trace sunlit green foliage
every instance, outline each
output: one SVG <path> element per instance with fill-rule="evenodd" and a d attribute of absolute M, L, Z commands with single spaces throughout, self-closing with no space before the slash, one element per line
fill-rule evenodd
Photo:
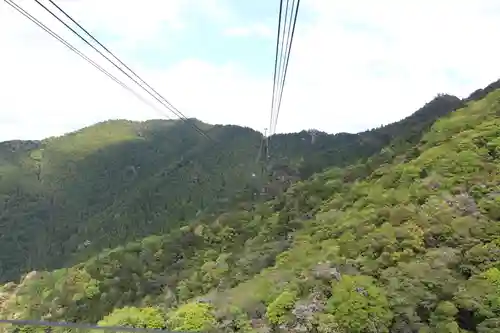
<path fill-rule="evenodd" d="M 127 307 L 115 310 L 109 315 L 105 316 L 102 320 L 98 322 L 98 325 L 103 326 L 111 326 L 118 327 L 120 326 L 142 328 L 153 328 L 160 329 L 165 328 L 165 319 L 161 311 L 158 309 L 147 307 L 143 308 Z"/>
<path fill-rule="evenodd" d="M 168 315 L 167 326 L 174 331 L 197 332 L 209 331 L 215 327 L 216 321 L 210 305 L 202 303 L 187 303 Z"/>
<path fill-rule="evenodd" d="M 268 306 L 267 311 L 267 317 L 271 323 L 276 324 L 282 324 L 286 322 L 286 318 L 285 317 L 287 314 L 293 307 L 297 298 L 296 292 L 285 290 Z"/>
<path fill-rule="evenodd" d="M 371 277 L 363 276 L 354 276 L 344 275 L 340 281 L 333 284 L 332 295 L 327 304 L 327 311 L 333 315 L 334 320 L 340 328 L 347 332 L 388 332 L 392 318 L 392 314 L 389 309 L 389 305 L 383 290 L 374 285 L 374 281 Z"/>

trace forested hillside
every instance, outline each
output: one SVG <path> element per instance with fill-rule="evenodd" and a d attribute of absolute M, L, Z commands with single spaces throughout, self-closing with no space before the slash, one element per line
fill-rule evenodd
<path fill-rule="evenodd" d="M 44 149 L 37 161 L 43 161 L 47 152 L 89 152 L 78 146 L 65 150 L 52 142 L 71 142 L 71 136 L 40 142 L 16 143 L 18 150 L 4 152 L 2 174 L 9 182 L 2 183 L 4 191 L 18 190 L 18 200 L 24 200 L 19 189 L 43 195 L 48 188 L 58 194 L 92 199 L 92 194 L 101 196 L 86 220 L 54 223 L 83 231 L 95 225 L 94 233 L 101 233 L 103 246 L 128 239 L 128 233 L 135 233 L 132 241 L 98 253 L 98 246 L 77 264 L 56 270 L 31 272 L 20 281 L 4 284 L 0 291 L 0 313 L 5 318 L 25 318 L 162 328 L 183 331 L 248 332 L 500 332 L 500 224 L 500 90 L 485 89 L 463 102 L 450 96 L 441 95 L 410 117 L 398 123 L 358 134 L 318 135 L 315 141 L 306 133 L 275 136 L 272 147 L 274 167 L 286 166 L 301 179 L 271 196 L 259 198 L 242 196 L 218 214 L 197 214 L 172 217 L 172 222 L 154 223 L 146 232 L 159 234 L 139 239 L 144 217 L 132 213 L 144 193 L 154 193 L 155 175 L 129 187 L 123 180 L 115 179 L 117 188 L 81 177 L 79 172 L 58 175 L 58 167 L 70 160 L 75 168 L 82 162 L 75 157 L 57 160 L 62 164 L 51 164 L 46 181 L 30 182 L 26 165 L 34 167 L 33 153 Z M 240 193 L 251 186 L 236 178 L 251 170 L 243 168 L 253 163 L 260 140 L 260 133 L 236 127 L 216 127 L 209 132 L 240 148 L 249 143 L 240 133 L 246 131 L 255 135 L 252 154 L 242 149 L 241 156 L 248 154 L 248 163 L 240 168 L 234 165 L 246 159 L 209 157 L 203 138 L 190 137 L 194 145 L 182 155 L 192 154 L 189 161 L 214 161 L 226 182 L 221 187 Z M 158 208 L 174 199 L 166 195 L 181 178 L 163 177 L 162 192 L 143 201 L 155 203 L 146 210 L 161 220 L 169 213 Z M 2 218 L 13 216 L 21 223 L 22 214 L 33 211 L 6 201 L 12 215 L 4 214 Z M 196 181 L 189 190 L 178 184 L 179 199 L 186 193 L 203 195 L 204 188 Z M 81 163 L 98 180 L 106 179 L 107 169 Z M 24 175 L 23 182 L 8 177 L 16 172 Z M 40 226 L 29 223 L 26 229 L 36 232 Z M 177 160 L 166 153 L 164 159 L 175 164 Z M 209 175 L 207 166 L 197 177 Z M 89 129 L 104 132 L 100 124 Z M 192 177 L 193 170 L 186 167 L 184 173 Z M 54 227 L 47 235 L 63 232 Z M 172 131 L 182 125 L 168 123 Z M 120 236 L 121 223 L 128 229 Z M 233 156 L 233 150 L 227 149 L 224 153 Z M 117 126 L 118 122 L 110 122 L 105 126 Z M 81 183 L 81 189 L 69 185 Z M 115 230 L 117 235 L 104 234 Z"/>
<path fill-rule="evenodd" d="M 85 260 L 106 248 L 112 248 L 149 235 L 164 233 L 201 215 L 224 211 L 242 202 L 261 201 L 287 187 L 290 181 L 302 179 L 329 166 L 344 166 L 369 157 L 397 138 L 404 143 L 417 141 L 419 134 L 441 115 L 449 113 L 462 103 L 457 97 L 440 96 L 408 118 L 398 123 L 363 133 L 330 135 L 319 132 L 314 141 L 307 131 L 275 136 L 271 139 L 271 162 L 262 173 L 262 164 L 256 162 L 262 135 L 250 129 L 233 126 L 212 126 L 191 119 L 216 141 L 215 145 L 194 131 L 190 125 L 184 122 L 155 120 L 142 123 L 127 121 L 111 121 L 95 125 L 67 135 L 42 141 L 20 141 L 0 143 L 0 280 L 11 280 L 30 270 L 66 267 Z"/>

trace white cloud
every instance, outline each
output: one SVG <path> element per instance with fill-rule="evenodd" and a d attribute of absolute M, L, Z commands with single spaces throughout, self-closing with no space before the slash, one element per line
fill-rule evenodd
<path fill-rule="evenodd" d="M 316 117 L 325 121 L 306 120 L 308 124 L 326 129 L 354 131 L 400 119 L 414 111 L 439 92 L 448 92 L 463 96 L 500 77 L 499 46 L 494 43 L 500 33 L 500 13 L 488 17 L 484 14 L 493 1 L 430 1 L 404 2 L 389 0 L 373 2 L 367 1 L 336 2 L 325 0 L 310 1 L 317 11 L 317 19 L 313 25 L 299 28 L 300 33 L 294 48 L 289 71 L 290 79 L 283 107 L 282 130 L 287 126 L 297 129 L 292 123 L 291 112 L 312 109 Z M 453 70 L 468 78 L 468 83 L 456 82 L 444 76 L 448 69 Z M 388 68 L 385 73 L 373 73 L 373 65 L 378 64 Z M 292 96 L 302 96 L 301 100 Z"/>
<path fill-rule="evenodd" d="M 276 32 L 273 31 L 269 26 L 262 23 L 257 23 L 246 26 L 236 26 L 226 29 L 225 34 L 229 36 L 242 37 L 255 37 L 253 36 L 261 37 L 265 37 L 267 38 L 276 36 Z"/>
<path fill-rule="evenodd" d="M 315 127 L 329 132 L 356 131 L 401 119 L 417 109 L 440 91 L 464 96 L 500 77 L 500 47 L 496 41 L 500 34 L 500 11 L 496 0 L 453 0 L 403 2 L 395 0 L 369 1 L 305 0 L 301 6 L 312 13 L 310 20 L 299 20 L 277 130 L 286 132 Z M 61 133 L 110 118 L 146 119 L 159 116 L 133 97 L 9 8 L 2 2 L 0 6 L 0 41 L 2 45 L 0 56 L 0 140 L 12 138 L 36 138 Z M 266 78 L 258 77 L 237 62 L 221 65 L 210 64 L 202 59 L 191 58 L 160 71 L 137 70 L 185 114 L 213 123 L 232 123 L 250 126 L 260 130 L 268 125 L 273 73 Z M 188 23 L 186 17 L 195 7 L 218 22 L 228 22 L 221 29 L 221 34 L 249 36 L 250 32 L 264 34 L 264 27 L 257 24 L 237 26 L 231 10 L 217 0 L 195 1 L 141 1 L 109 1 L 85 0 L 60 4 L 92 31 L 105 31 L 110 35 L 127 36 L 126 42 L 135 45 L 151 41 L 162 25 L 166 24 L 179 33 Z M 464 82 L 458 81 L 447 73 L 466 78 Z M 17 0 L 23 6 L 29 2 Z M 65 33 L 69 40 L 76 41 Z"/>
<path fill-rule="evenodd" d="M 165 24 L 177 30 L 184 28 L 185 24 L 181 17 L 186 8 L 184 0 L 166 0 L 162 1 L 154 0 L 141 0 L 140 2 L 128 0 L 87 0 L 83 1 L 76 1 L 71 4 L 71 15 L 78 17 L 85 26 L 91 26 L 92 30 L 107 31 L 112 34 L 116 35 L 125 36 L 130 40 L 139 40 L 152 35 Z"/>

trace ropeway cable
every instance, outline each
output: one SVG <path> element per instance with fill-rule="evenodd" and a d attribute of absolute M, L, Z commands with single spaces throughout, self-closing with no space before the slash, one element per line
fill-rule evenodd
<path fill-rule="evenodd" d="M 167 115 L 156 106 L 135 91 L 113 75 L 99 65 L 80 51 L 75 47 L 61 37 L 56 33 L 34 17 L 17 4 L 10 0 L 3 0 L 10 6 L 27 18 L 64 45 L 100 71 L 122 87 L 134 95 L 143 102 L 155 110 L 160 114 L 167 117 L 169 119 L 173 119 Z"/>
<path fill-rule="evenodd" d="M 67 28 L 74 34 L 78 37 L 102 56 L 107 60 L 115 67 L 119 70 L 135 83 L 138 85 L 151 96 L 172 112 L 177 115 L 180 119 L 187 123 L 188 123 L 188 119 L 184 115 L 180 113 L 167 101 L 163 97 L 163 101 L 155 95 L 148 90 L 128 73 L 126 72 L 119 66 L 105 55 L 87 40 L 65 22 L 48 8 L 38 0 L 33 0 Z M 214 140 L 209 136 L 195 124 L 189 123 L 197 132 L 208 139 Z M 83 30 L 90 35 L 81 25 L 77 24 Z M 68 18 L 70 16 L 64 12 L 64 13 Z M 77 22 L 71 18 L 70 18 L 73 22 Z M 56 6 L 61 11 L 60 7 Z M 90 37 L 96 40 L 93 36 Z M 144 82 L 140 77 L 139 79 Z M 103 45 L 100 42 L 99 45 Z M 138 75 L 132 72 L 136 76 Z M 148 87 L 152 88 L 148 84 Z M 156 91 L 154 92 L 159 95 Z M 110 51 L 105 48 L 105 50 Z M 122 64 L 122 62 L 118 59 Z"/>

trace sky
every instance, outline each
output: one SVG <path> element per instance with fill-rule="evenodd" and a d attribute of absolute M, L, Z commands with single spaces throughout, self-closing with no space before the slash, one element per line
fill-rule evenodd
<path fill-rule="evenodd" d="M 316 129 L 331 133 L 361 131 L 399 120 L 411 114 L 440 93 L 448 93 L 462 97 L 500 78 L 500 2 L 496 0 L 377 0 L 302 0 L 296 30 L 277 128 L 277 132 L 294 132 L 306 129 Z M 185 115 L 213 124 L 237 124 L 263 131 L 269 124 L 279 0 L 54 0 L 65 10 Z M 169 111 L 152 108 L 112 81 L 2 1 L 0 8 L 0 140 L 37 139 L 59 135 L 109 119 L 143 120 L 164 117 L 163 113 L 175 118 Z M 83 52 L 128 84 L 123 75 L 48 14 L 32 0 L 13 0 Z"/>

